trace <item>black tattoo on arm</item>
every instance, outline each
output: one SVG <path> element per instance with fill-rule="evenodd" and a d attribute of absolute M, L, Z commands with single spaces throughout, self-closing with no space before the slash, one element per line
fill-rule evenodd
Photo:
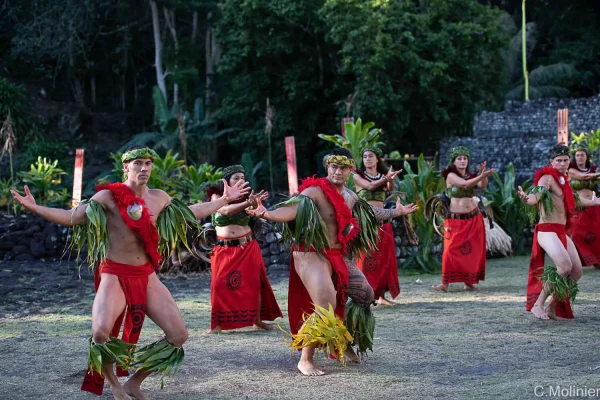
<path fill-rule="evenodd" d="M 375 216 L 378 221 L 383 221 L 392 219 L 396 217 L 396 210 L 394 209 L 387 209 L 371 206 Z"/>

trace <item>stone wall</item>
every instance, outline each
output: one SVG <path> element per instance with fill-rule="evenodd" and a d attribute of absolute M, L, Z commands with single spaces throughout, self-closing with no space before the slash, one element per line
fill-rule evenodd
<path fill-rule="evenodd" d="M 0 213 L 0 259 L 7 261 L 15 260 L 20 261 L 32 261 L 37 259 L 48 260 L 55 260 L 61 258 L 65 250 L 65 244 L 70 232 L 70 228 L 60 226 L 49 222 L 39 217 L 25 214 L 15 217 Z M 281 235 L 271 223 L 263 223 L 261 233 L 257 238 L 265 264 L 269 272 L 284 273 L 289 270 L 290 256 L 280 239 Z M 410 245 L 401 219 L 397 219 L 391 222 L 394 230 L 396 249 L 395 249 L 398 268 L 411 254 L 417 251 L 417 247 Z M 441 245 L 434 250 L 441 254 Z M 75 260 L 75 254 L 65 255 Z M 84 248 L 82 256 L 86 253 Z"/>
<path fill-rule="evenodd" d="M 503 112 L 482 112 L 474 117 L 473 136 L 448 138 L 440 142 L 440 168 L 446 167 L 449 160 L 449 149 L 459 145 L 470 147 L 472 164 L 487 160 L 489 166 L 497 168 L 501 174 L 512 161 L 514 165 L 518 184 L 532 178 L 534 170 L 540 168 L 548 162 L 547 150 L 556 143 L 557 131 L 557 111 L 566 107 L 569 111 L 569 132 L 579 132 L 600 129 L 600 95 L 588 98 L 574 99 L 546 99 L 527 102 L 507 101 Z"/>
<path fill-rule="evenodd" d="M 12 260 L 23 261 L 32 261 L 36 259 L 57 259 L 61 257 L 65 249 L 65 245 L 69 229 L 46 221 L 39 217 L 25 214 L 15 217 L 0 213 L 0 259 L 8 261 Z"/>

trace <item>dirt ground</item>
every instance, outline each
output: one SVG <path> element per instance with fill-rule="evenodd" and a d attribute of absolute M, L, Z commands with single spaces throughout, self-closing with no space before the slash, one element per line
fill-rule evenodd
<path fill-rule="evenodd" d="M 209 325 L 209 275 L 164 280 L 177 301 L 190 332 L 185 362 L 178 375 L 168 380 L 164 390 L 160 390 L 159 377 L 150 377 L 143 387 L 153 399 L 387 399 L 392 398 L 415 399 L 531 399 L 541 394 L 551 398 L 553 393 L 580 394 L 597 389 L 600 398 L 600 359 L 598 350 L 600 322 L 600 270 L 586 268 L 580 284 L 581 290 L 575 309 L 576 319 L 572 321 L 538 321 L 524 311 L 527 257 L 489 260 L 487 278 L 476 292 L 464 292 L 461 285 L 453 285 L 447 294 L 432 292 L 429 287 L 440 280 L 440 275 L 401 275 L 401 294 L 395 307 L 374 307 L 377 322 L 374 351 L 359 365 L 344 366 L 320 356 L 319 364 L 329 374 L 322 377 L 304 377 L 296 371 L 297 358 L 285 345 L 280 331 L 265 332 L 248 329 L 207 336 L 201 334 Z M 79 391 L 86 363 L 86 347 L 91 327 L 90 313 L 93 296 L 93 282 L 87 271 L 82 271 L 80 280 L 75 266 L 66 262 L 24 264 L 13 262 L 0 262 L 0 392 L 1 399 L 92 399 L 96 396 Z M 287 309 L 287 275 L 270 276 L 278 300 L 285 316 Z M 148 320 L 142 332 L 141 343 L 148 343 L 160 337 L 160 330 Z M 278 320 L 282 327 L 288 329 L 287 320 Z M 106 389 L 102 398 L 111 398 Z"/>

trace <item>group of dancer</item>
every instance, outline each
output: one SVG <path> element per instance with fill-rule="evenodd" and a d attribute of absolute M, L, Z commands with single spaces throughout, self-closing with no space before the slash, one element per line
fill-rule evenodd
<path fill-rule="evenodd" d="M 393 191 L 397 172 L 384 166 L 380 148 L 368 147 L 363 150 L 360 170 L 348 149 L 336 148 L 325 159 L 326 177 L 304 179 L 298 194 L 268 210 L 262 203 L 270 195 L 263 191 L 255 193 L 247 184 L 243 167 L 237 164 L 224 169 L 222 182 L 209 190 L 210 201 L 188 206 L 159 190 L 147 187 L 156 153 L 147 147 L 133 147 L 122 155 L 125 182 L 98 186 L 96 195 L 71 211 L 39 206 L 25 185 L 25 197 L 12 190 L 12 194 L 24 208 L 54 223 L 79 229 L 72 236 L 77 245 L 87 236 L 88 263 L 97 265 L 88 366 L 82 389 L 101 395 L 106 378 L 115 399 L 148 398 L 139 388 L 143 380 L 152 373 L 175 374 L 184 358 L 183 346 L 189 334 L 171 293 L 156 276 L 161 260 L 174 251 L 178 241 L 186 241 L 184 226 L 196 225 L 198 220 L 210 216 L 217 232 L 217 242 L 211 256 L 211 317 L 209 334 L 249 326 L 270 330 L 268 322 L 282 316 L 266 273 L 266 269 L 252 226 L 259 219 L 283 223 L 282 237 L 291 250 L 288 314 L 292 347 L 302 352 L 297 367 L 305 376 L 323 375 L 312 360 L 316 349 L 329 350 L 331 357 L 359 362 L 361 354 L 372 348 L 374 320 L 370 310 L 371 304 L 394 304 L 384 296 L 388 290 L 393 300 L 400 292 L 391 219 L 417 211 L 416 204 L 403 205 L 399 196 L 393 208 L 383 208 L 387 193 Z M 529 194 L 518 188 L 523 204 L 540 206 L 540 222 L 536 225 L 528 287 L 527 307 L 537 318 L 571 317 L 569 300 L 577 291 L 576 281 L 581 277 L 581 261 L 565 226 L 571 221 L 578 221 L 571 233 L 586 264 L 600 265 L 595 235 L 585 229 L 596 229 L 590 222 L 600 208 L 591 183 L 600 176 L 589 164 L 589 152 L 578 148 L 569 169 L 569 147 L 558 145 L 551 150 L 549 166 L 537 172 Z M 432 289 L 446 292 L 450 283 L 461 282 L 468 291 L 485 278 L 485 229 L 479 207 L 473 199 L 476 188 L 485 188 L 494 170 L 481 163 L 476 173 L 470 174 L 470 156 L 467 147 L 452 148 L 449 167 L 442 172 L 450 205 L 444 223 L 444 243 L 441 284 Z M 135 348 L 146 314 L 164 331 L 164 338 L 141 348 Z M 580 210 L 575 212 L 575 199 L 567 175 L 567 170 L 579 195 Z M 552 258 L 557 268 L 543 268 L 544 251 Z M 345 334 L 326 336 L 330 326 L 340 327 Z M 116 377 L 129 375 L 128 369 L 137 370 L 123 386 Z M 345 187 L 352 173 L 358 194 Z M 117 338 L 124 320 L 122 339 Z M 553 294 L 547 308 L 543 303 Z"/>
<path fill-rule="evenodd" d="M 269 212 L 261 205 L 269 193 L 250 191 L 242 166 L 232 166 L 225 169 L 222 184 L 211 191 L 211 201 L 187 206 L 164 192 L 147 187 L 156 154 L 152 149 L 137 146 L 129 149 L 121 156 L 125 182 L 98 186 L 96 195 L 70 211 L 38 205 L 26 185 L 24 197 L 13 189 L 12 195 L 26 209 L 52 222 L 74 228 L 72 239 L 75 245 L 86 245 L 90 264 L 95 267 L 96 294 L 92 309 L 92 331 L 88 353 L 88 369 L 81 389 L 101 395 L 106 379 L 115 399 L 148 398 L 140 388 L 142 381 L 152 373 L 162 373 L 163 378 L 176 372 L 184 358 L 183 345 L 189 336 L 173 296 L 156 275 L 163 259 L 172 253 L 179 241 L 185 242 L 185 228 L 210 215 L 217 230 L 218 240 L 211 256 L 211 333 L 253 325 L 258 328 L 270 329 L 263 321 L 282 316 L 269 283 L 261 253 L 251 228 L 252 219 L 259 217 L 298 226 L 287 228 L 297 233 L 292 254 L 289 305 L 290 330 L 297 337 L 305 324 L 306 315 L 313 314 L 314 307 L 333 308 L 339 324 L 343 327 L 347 296 L 351 298 L 354 309 L 354 329 L 367 325 L 374 329 L 374 321 L 368 309 L 375 300 L 373 289 L 354 261 L 361 254 L 370 254 L 378 247 L 379 222 L 416 211 L 413 204 L 405 206 L 398 199 L 394 210 L 371 206 L 344 186 L 355 165 L 350 153 L 343 149 L 335 149 L 327 160 L 327 178 L 306 178 L 295 199 Z M 331 356 L 360 360 L 345 340 L 350 340 L 361 353 L 373 338 L 372 330 L 364 339 L 346 333 L 344 342 L 335 344 L 341 351 Z M 146 314 L 164 331 L 164 338 L 141 348 L 136 347 Z M 309 340 L 297 347 L 303 352 L 298 367 L 304 375 L 322 375 L 312 360 L 316 346 L 315 341 Z M 400 290 L 386 271 L 373 281 L 375 286 Z M 122 386 L 116 377 L 129 375 L 129 369 L 135 369 L 135 373 Z M 388 172 L 382 180 L 387 184 L 395 179 L 396 173 Z M 310 227 L 305 224 L 307 216 L 314 223 Z M 356 318 L 371 319 L 357 323 Z M 118 338 L 123 323 L 122 337 Z"/>

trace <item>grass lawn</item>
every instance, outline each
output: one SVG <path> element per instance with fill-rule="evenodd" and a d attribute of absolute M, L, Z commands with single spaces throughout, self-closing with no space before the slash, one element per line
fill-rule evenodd
<path fill-rule="evenodd" d="M 184 365 L 176 377 L 168 380 L 164 390 L 160 390 L 159 377 L 150 377 L 143 386 L 152 399 L 433 399 L 532 399 L 543 392 L 548 398 L 557 388 L 585 388 L 597 388 L 600 398 L 600 270 L 585 268 L 580 284 L 581 291 L 574 309 L 575 321 L 539 321 L 524 311 L 528 257 L 488 260 L 487 277 L 476 292 L 464 292 L 461 284 L 451 285 L 449 294 L 433 292 L 429 286 L 439 283 L 440 275 L 401 275 L 401 294 L 395 307 L 374 307 L 377 322 L 374 351 L 359 365 L 344 366 L 321 356 L 318 363 L 328 374 L 322 377 L 304 377 L 296 371 L 297 356 L 285 346 L 280 330 L 264 332 L 247 329 L 206 336 L 201 333 L 209 327 L 209 276 L 164 280 L 177 300 L 190 333 Z M 29 292 L 0 296 L 0 353 L 4 362 L 0 365 L 0 399 L 92 399 L 96 396 L 79 391 L 86 363 L 86 347 L 91 327 L 92 282 L 88 279 L 64 291 L 48 292 L 35 279 L 23 281 L 34 288 Z M 273 277 L 273 287 L 283 312 L 287 316 L 287 278 Z M 148 319 L 140 336 L 143 344 L 156 340 L 162 332 Z M 16 271 L 17 263 L 0 263 L 0 271 Z M 276 321 L 287 330 L 287 319 Z M 102 398 L 111 398 L 106 389 Z"/>

